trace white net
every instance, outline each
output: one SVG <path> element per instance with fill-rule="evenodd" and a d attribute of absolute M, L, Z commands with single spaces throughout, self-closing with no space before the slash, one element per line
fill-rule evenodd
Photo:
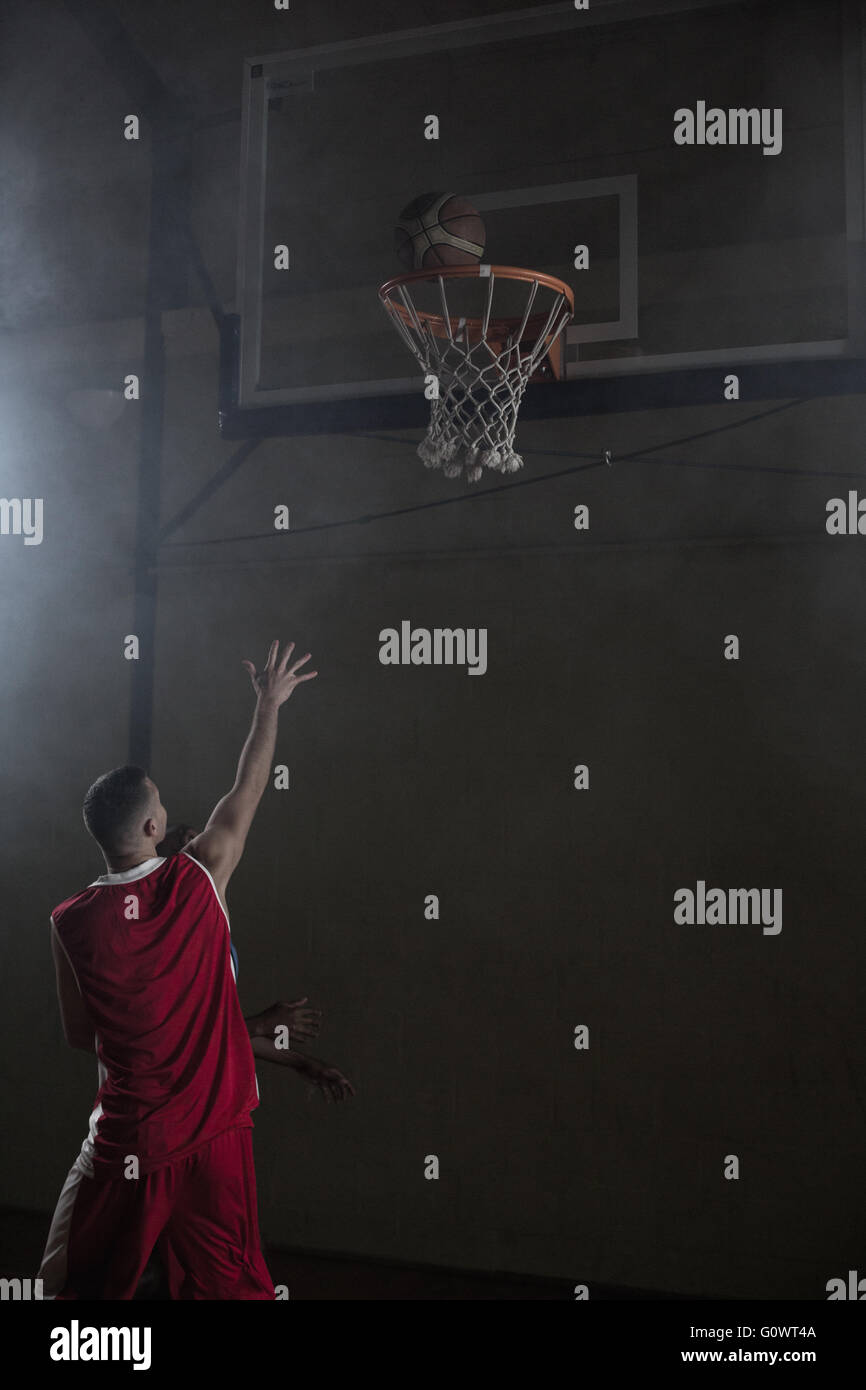
<path fill-rule="evenodd" d="M 497 277 L 494 267 L 481 266 L 478 272 L 488 280 L 483 314 L 477 318 L 459 318 L 449 310 L 448 291 L 461 288 L 465 281 L 434 271 L 422 280 L 397 281 L 381 297 L 396 327 L 421 366 L 433 390 L 430 424 L 417 452 L 427 468 L 441 468 L 447 478 L 465 475 L 468 482 L 478 482 L 485 470 L 512 474 L 524 465 L 514 446 L 518 412 L 527 384 L 573 314 L 563 285 L 532 276 L 525 284 L 527 302 L 522 316 L 496 320 L 493 313 Z M 415 300 L 416 285 L 438 284 L 442 313 L 437 316 L 419 308 Z M 547 309 L 531 314 L 540 292 L 552 300 Z"/>

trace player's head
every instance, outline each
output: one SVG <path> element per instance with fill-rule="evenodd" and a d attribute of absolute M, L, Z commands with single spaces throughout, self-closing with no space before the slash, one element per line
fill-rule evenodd
<path fill-rule="evenodd" d="M 156 851 L 158 855 L 168 858 L 180 852 L 186 844 L 198 834 L 197 830 L 185 823 L 182 823 L 168 827 L 164 838 L 159 844 Z"/>
<path fill-rule="evenodd" d="M 158 789 L 142 768 L 132 765 L 124 765 L 100 776 L 87 791 L 84 801 L 83 814 L 86 826 L 107 857 L 118 857 L 141 853 L 144 858 L 155 855 L 157 846 L 166 834 L 167 814 L 160 800 Z"/>

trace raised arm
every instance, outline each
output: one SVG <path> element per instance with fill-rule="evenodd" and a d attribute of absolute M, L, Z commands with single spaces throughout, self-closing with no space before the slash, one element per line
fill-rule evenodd
<path fill-rule="evenodd" d="M 277 640 L 272 643 L 264 669 L 258 673 L 251 661 L 242 662 L 249 673 L 256 695 L 256 704 L 250 730 L 239 759 L 237 774 L 233 787 L 216 805 L 203 831 L 185 846 L 187 852 L 209 870 L 220 895 L 224 898 L 227 884 L 242 855 L 253 818 L 270 776 L 275 747 L 279 707 L 286 702 L 297 684 L 315 678 L 317 671 L 297 675 L 298 668 L 311 658 L 309 653 L 289 666 L 295 643 L 288 643 L 281 657 Z"/>

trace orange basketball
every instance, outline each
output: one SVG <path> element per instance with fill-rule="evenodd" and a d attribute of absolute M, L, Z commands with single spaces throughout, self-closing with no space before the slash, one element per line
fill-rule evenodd
<path fill-rule="evenodd" d="M 473 264 L 482 261 L 485 248 L 485 225 L 480 215 L 465 198 L 447 192 L 422 194 L 407 205 L 400 214 L 395 233 L 395 250 L 406 269 L 434 268 L 438 266 Z"/>

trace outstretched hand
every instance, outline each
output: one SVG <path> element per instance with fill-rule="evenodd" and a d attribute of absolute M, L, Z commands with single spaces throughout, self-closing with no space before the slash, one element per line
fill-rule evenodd
<path fill-rule="evenodd" d="M 311 658 L 309 652 L 289 667 L 288 663 L 294 650 L 295 642 L 288 643 L 280 657 L 278 640 L 274 640 L 271 645 L 265 666 L 258 672 L 253 663 L 245 659 L 242 664 L 248 672 L 257 695 L 271 700 L 278 705 L 285 703 L 297 685 L 313 678 L 318 674 L 315 670 L 301 675 L 296 674 L 298 668 Z"/>

